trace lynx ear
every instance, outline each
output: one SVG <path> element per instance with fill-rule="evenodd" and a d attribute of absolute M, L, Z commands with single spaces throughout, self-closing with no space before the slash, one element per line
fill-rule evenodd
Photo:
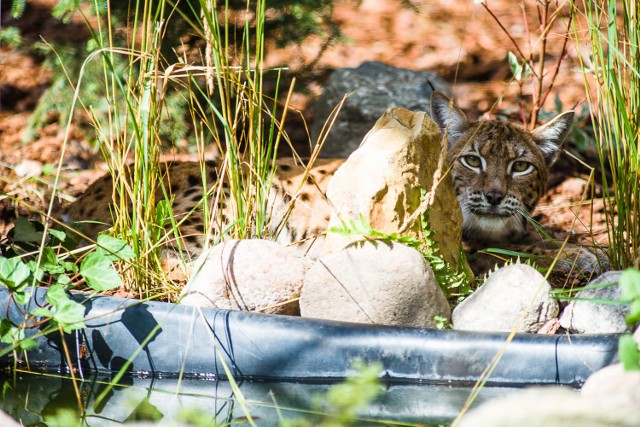
<path fill-rule="evenodd" d="M 537 140 L 538 146 L 546 160 L 548 166 L 551 166 L 557 159 L 562 145 L 572 126 L 574 115 L 574 111 L 568 111 L 557 116 L 547 123 L 533 130 L 533 135 Z"/>
<path fill-rule="evenodd" d="M 431 116 L 440 127 L 443 135 L 447 134 L 450 148 L 467 129 L 469 124 L 468 120 L 464 112 L 456 106 L 450 98 L 438 91 L 433 91 L 431 98 Z"/>

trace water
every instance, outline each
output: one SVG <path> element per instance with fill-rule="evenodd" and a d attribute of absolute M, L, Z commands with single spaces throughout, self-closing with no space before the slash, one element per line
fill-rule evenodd
<path fill-rule="evenodd" d="M 173 420 L 186 411 L 195 411 L 199 420 L 210 420 L 210 425 L 219 424 L 247 425 L 246 418 L 249 413 L 258 426 L 278 426 L 283 419 L 305 418 L 314 421 L 314 409 L 332 384 L 245 382 L 239 386 L 246 403 L 246 412 L 227 381 L 129 378 L 122 380 L 120 385 L 111 389 L 101 403 L 97 403 L 97 397 L 106 389 L 109 377 L 94 377 L 78 383 L 83 410 L 79 410 L 78 400 L 71 380 L 57 376 L 17 372 L 16 377 L 0 376 L 3 383 L 11 385 L 1 402 L 1 409 L 25 425 L 37 425 L 62 409 L 72 410 L 81 417 L 85 426 L 111 426 L 137 419 L 151 419 L 160 424 Z M 359 413 L 360 421 L 355 425 L 390 425 L 382 423 L 391 421 L 401 425 L 439 425 L 451 423 L 469 396 L 471 388 L 445 385 L 413 385 L 387 385 L 383 393 L 370 405 Z M 512 393 L 516 388 L 487 388 L 482 390 L 475 404 Z"/>

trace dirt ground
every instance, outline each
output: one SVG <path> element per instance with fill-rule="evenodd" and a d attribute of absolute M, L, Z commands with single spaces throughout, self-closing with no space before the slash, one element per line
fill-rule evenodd
<path fill-rule="evenodd" d="M 518 86 L 512 82 L 506 54 L 514 49 L 512 42 L 484 6 L 478 2 L 454 0 L 365 0 L 337 2 L 333 15 L 349 41 L 331 45 L 315 64 L 309 93 L 295 95 L 292 105 L 303 111 L 308 120 L 312 119 L 314 98 L 321 93 L 323 83 L 331 70 L 340 67 L 357 67 L 362 61 L 375 60 L 410 69 L 435 71 L 451 83 L 457 103 L 475 118 L 486 112 L 519 118 Z M 14 217 L 31 214 L 26 205 L 13 203 L 7 195 L 17 197 L 40 208 L 45 205 L 47 188 L 53 178 L 45 174 L 35 180 L 24 177 L 47 165 L 56 165 L 60 158 L 64 130 L 54 121 L 44 128 L 32 143 L 22 143 L 24 130 L 39 98 L 50 82 L 52 74 L 37 54 L 3 45 L 0 49 L 0 192 L 0 234 Z M 536 218 L 558 237 L 573 234 L 584 237 L 592 226 L 599 241 L 604 241 L 601 203 L 591 217 L 589 207 L 580 210 L 588 181 L 589 165 L 596 165 L 592 151 L 569 143 L 565 154 L 554 169 L 550 189 L 538 209 Z M 40 37 L 48 41 L 71 37 L 79 42 L 87 39 L 89 32 L 78 16 L 65 26 L 51 17 L 51 8 L 56 2 L 52 0 L 36 0 L 28 2 L 24 17 L 17 21 L 9 16 L 10 1 L 2 0 L 2 26 L 19 26 L 25 39 L 34 40 Z M 99 155 L 81 130 L 72 128 L 70 142 L 64 154 L 66 173 L 60 187 L 70 197 L 80 192 L 103 171 Z M 538 34 L 536 1 L 526 0 L 524 13 L 520 3 L 507 0 L 488 0 L 488 7 L 525 53 L 537 48 L 535 36 L 529 43 L 527 33 Z M 582 74 L 578 70 L 579 46 L 570 38 L 552 92 L 544 106 L 551 111 L 557 96 L 565 111 L 574 107 L 579 111 L 586 101 Z M 316 59 L 325 42 L 317 37 L 298 47 L 270 51 L 267 58 L 268 66 L 286 66 L 298 71 Z M 563 48 L 569 18 L 567 8 L 559 10 L 560 17 L 549 31 L 547 55 L 545 59 L 547 74 L 553 73 Z M 532 88 L 527 85 L 523 90 L 530 95 Z M 589 118 L 580 118 L 585 124 Z"/>

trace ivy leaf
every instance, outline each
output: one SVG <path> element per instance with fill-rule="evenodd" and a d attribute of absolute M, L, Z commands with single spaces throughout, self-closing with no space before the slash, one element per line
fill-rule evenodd
<path fill-rule="evenodd" d="M 108 235 L 100 235 L 97 240 L 97 247 L 96 253 L 108 258 L 109 260 L 114 261 L 124 260 L 133 258 L 135 254 L 128 244 L 122 240 Z"/>
<path fill-rule="evenodd" d="M 0 321 L 0 341 L 9 344 L 13 343 L 13 338 L 11 334 L 13 326 L 11 322 L 8 318 L 2 318 Z"/>
<path fill-rule="evenodd" d="M 62 326 L 63 331 L 70 334 L 73 330 L 80 329 L 85 327 L 84 320 L 85 307 L 82 305 L 72 300 L 68 299 L 58 305 L 53 316 L 53 320 Z"/>
<path fill-rule="evenodd" d="M 33 349 L 37 347 L 39 345 L 38 344 L 35 340 L 31 339 L 21 339 L 16 343 L 15 347 L 16 351 L 28 351 Z"/>
<path fill-rule="evenodd" d="M 96 251 L 86 256 L 81 265 L 80 269 L 80 273 L 84 278 L 89 286 L 93 289 L 99 292 L 117 288 L 122 285 L 122 281 L 113 264 L 113 263 L 109 257 Z"/>
<path fill-rule="evenodd" d="M 66 233 L 63 231 L 53 229 L 49 229 L 49 233 L 54 237 L 61 242 L 64 242 L 66 239 Z"/>
<path fill-rule="evenodd" d="M 53 316 L 52 312 L 48 309 L 43 307 L 39 307 L 32 311 L 31 312 L 32 315 L 37 317 L 52 318 Z"/>
<path fill-rule="evenodd" d="M 640 352 L 638 348 L 638 344 L 634 340 L 633 336 L 629 335 L 625 335 L 619 338 L 619 343 L 618 356 L 626 371 L 636 371 L 640 370 Z"/>
<path fill-rule="evenodd" d="M 25 339 L 24 330 L 13 325 L 9 319 L 5 318 L 0 320 L 0 342 L 12 345 L 15 351 L 26 351 L 34 348 L 38 345 L 33 339 Z"/>
<path fill-rule="evenodd" d="M 50 286 L 45 297 L 46 301 L 50 303 L 51 305 L 55 307 L 69 300 L 69 299 L 65 291 L 61 285 L 57 283 L 51 286 Z"/>
<path fill-rule="evenodd" d="M 25 305 L 28 301 L 30 299 L 31 293 L 32 292 L 24 291 L 15 291 L 11 293 L 13 294 L 12 295 L 17 304 L 21 305 Z"/>
<path fill-rule="evenodd" d="M 42 253 L 41 266 L 43 270 L 48 272 L 51 274 L 59 274 L 64 273 L 65 269 L 63 265 L 61 265 L 60 261 L 55 251 L 50 247 L 45 247 Z"/>
<path fill-rule="evenodd" d="M 33 243 L 37 243 L 41 242 L 43 234 L 42 231 L 38 231 L 33 223 L 29 221 L 24 218 L 18 218 L 14 221 L 13 236 L 13 240 L 16 242 Z"/>
<path fill-rule="evenodd" d="M 636 299 L 640 299 L 640 271 L 631 269 L 626 269 L 622 274 L 619 280 L 619 284 L 621 288 L 621 298 L 626 301 L 630 301 Z"/>
<path fill-rule="evenodd" d="M 27 281 L 31 274 L 31 270 L 18 258 L 11 258 L 9 259 L 0 257 L 0 282 L 8 288 L 10 292 L 19 292 L 27 285 Z"/>

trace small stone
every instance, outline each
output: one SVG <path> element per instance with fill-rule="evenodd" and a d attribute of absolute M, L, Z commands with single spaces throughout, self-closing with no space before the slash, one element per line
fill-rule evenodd
<path fill-rule="evenodd" d="M 308 262 L 294 255 L 284 247 L 272 241 L 252 239 L 250 240 L 230 240 L 219 244 L 202 254 L 194 266 L 191 279 L 183 290 L 181 304 L 188 305 L 247 311 L 258 311 L 263 313 L 297 315 L 299 311 L 298 300 L 306 272 L 309 267 Z"/>
<path fill-rule="evenodd" d="M 19 164 L 14 168 L 14 171 L 18 177 L 38 177 L 42 175 L 43 170 L 43 166 L 40 162 L 32 160 L 25 159 Z"/>
<path fill-rule="evenodd" d="M 455 308 L 453 312 L 452 319 L 454 329 L 482 331 L 499 331 L 508 332 L 516 328 L 518 332 L 528 332 L 535 333 L 558 314 L 558 303 L 550 296 L 551 286 L 537 270 L 525 264 L 513 264 L 502 268 L 490 275 L 484 284 Z"/>
<path fill-rule="evenodd" d="M 450 317 L 450 309 L 443 293 L 430 267 L 419 252 L 400 243 L 377 241 L 359 241 L 351 244 L 340 251 L 329 254 L 317 261 L 307 274 L 300 301 L 301 316 L 362 323 L 424 327 L 436 327 L 434 316 Z"/>
<path fill-rule="evenodd" d="M 564 310 L 560 318 L 561 326 L 571 332 L 576 333 L 602 334 L 607 333 L 622 333 L 630 331 L 625 319 L 629 312 L 629 304 L 604 304 L 589 300 L 607 300 L 616 301 L 620 300 L 620 289 L 618 282 L 622 271 L 610 271 L 591 281 L 588 286 L 607 284 L 612 284 L 612 286 L 590 289 L 584 289 L 577 292 L 575 296 L 576 300 L 570 302 Z"/>

